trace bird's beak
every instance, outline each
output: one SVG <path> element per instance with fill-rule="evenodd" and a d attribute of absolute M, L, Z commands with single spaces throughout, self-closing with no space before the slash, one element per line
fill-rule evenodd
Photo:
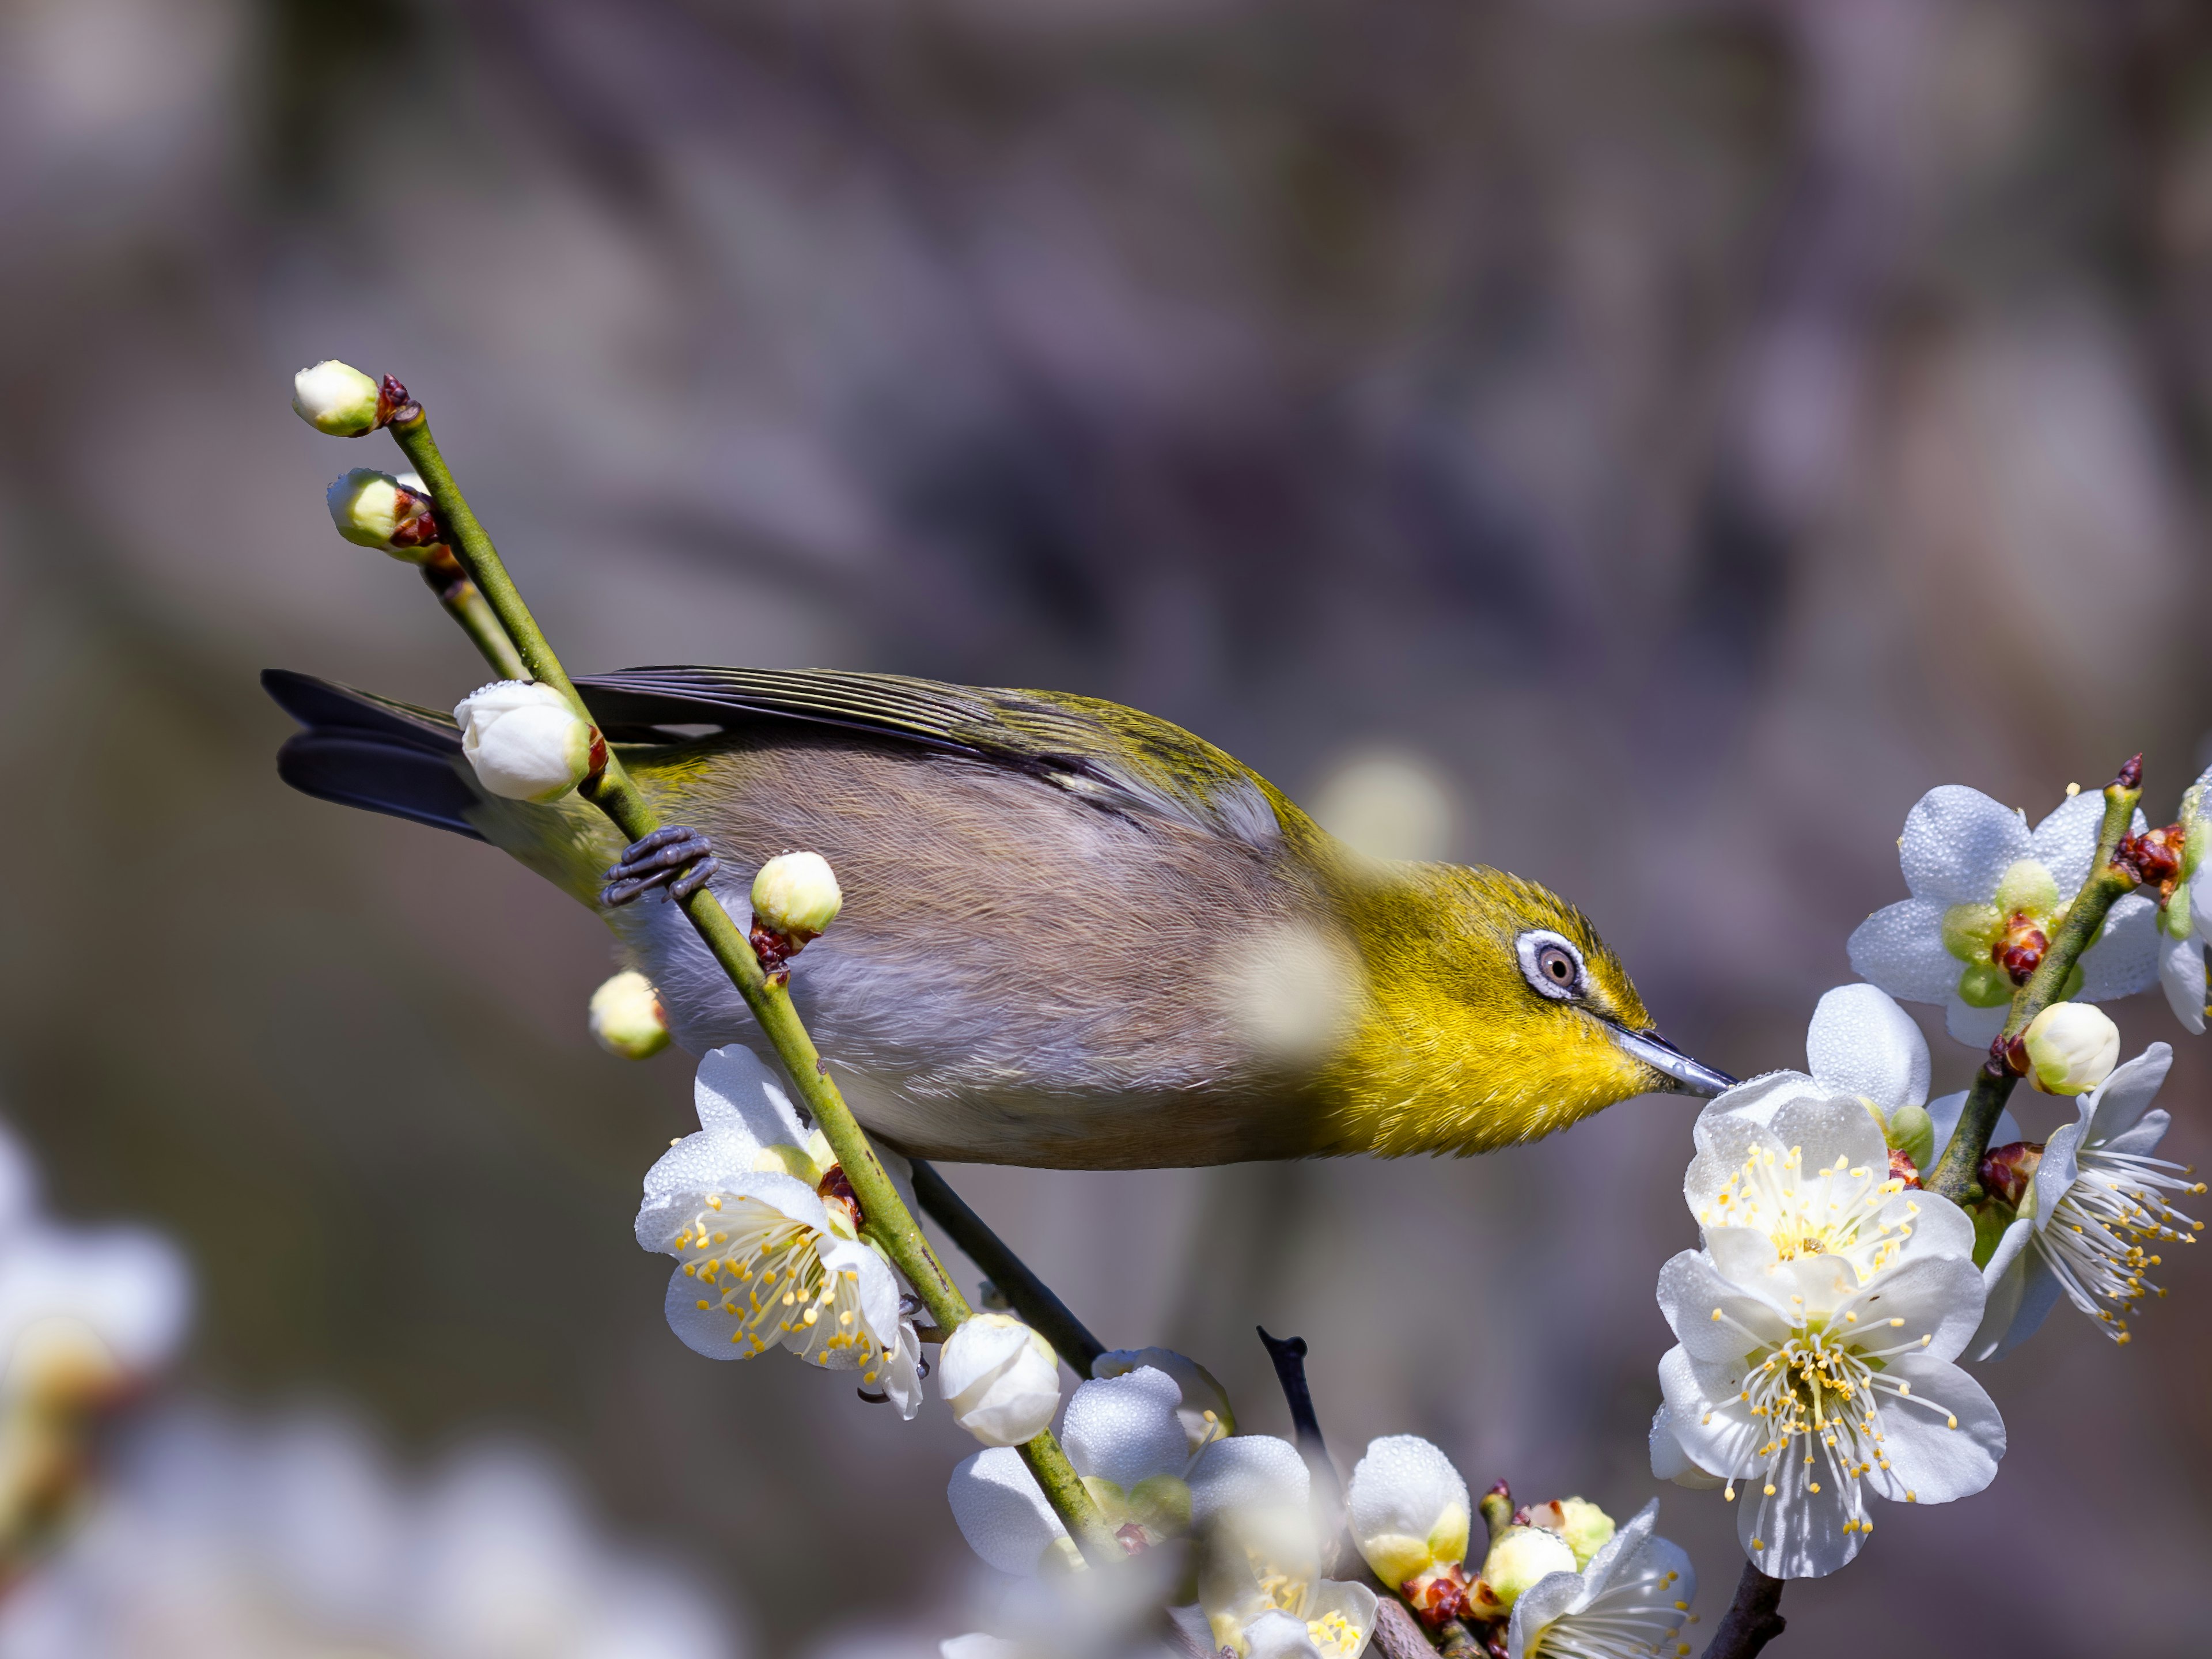
<path fill-rule="evenodd" d="M 1711 1097 L 1734 1085 L 1737 1079 L 1691 1058 L 1651 1029 L 1635 1030 L 1608 1023 L 1608 1030 L 1613 1041 L 1630 1054 L 1669 1079 L 1668 1091 Z"/>

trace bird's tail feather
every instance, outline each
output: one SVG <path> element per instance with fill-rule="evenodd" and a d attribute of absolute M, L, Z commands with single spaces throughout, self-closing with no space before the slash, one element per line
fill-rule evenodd
<path fill-rule="evenodd" d="M 263 688 L 305 728 L 283 743 L 277 757 L 278 776 L 293 787 L 319 799 L 385 813 L 480 840 L 488 839 L 465 816 L 483 799 L 456 764 L 461 754 L 460 732 L 450 717 L 289 671 L 270 670 L 262 673 Z"/>

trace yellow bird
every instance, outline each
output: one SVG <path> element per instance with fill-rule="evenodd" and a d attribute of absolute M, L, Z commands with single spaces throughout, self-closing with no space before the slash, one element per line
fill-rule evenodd
<path fill-rule="evenodd" d="M 675 667 L 635 670 L 578 682 L 587 705 L 663 820 L 682 830 L 628 851 L 598 809 L 573 796 L 548 806 L 493 798 L 478 788 L 450 717 L 277 671 L 264 684 L 303 727 L 282 749 L 280 775 L 306 793 L 440 826 L 498 846 L 604 915 L 630 959 L 656 986 L 678 1043 L 695 1054 L 733 1041 L 770 1053 L 742 1002 L 660 887 L 707 879 L 742 923 L 757 866 L 782 850 L 810 848 L 829 860 L 846 895 L 840 920 L 793 963 L 793 998 L 862 1124 L 914 1157 L 1056 1167 L 1141 1168 L 1340 1153 L 1480 1152 L 1550 1133 L 1622 1098 L 1657 1091 L 1711 1095 L 1732 1081 L 1661 1039 L 1625 969 L 1581 912 L 1541 886 L 1492 868 L 1370 860 L 1333 838 L 1263 777 L 1176 726 L 1116 704 L 1061 693 L 971 688 L 865 673 Z"/>

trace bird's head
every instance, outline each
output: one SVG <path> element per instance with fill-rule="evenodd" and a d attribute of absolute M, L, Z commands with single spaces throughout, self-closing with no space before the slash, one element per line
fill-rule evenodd
<path fill-rule="evenodd" d="M 1714 1095 L 1735 1080 L 1688 1057 L 1662 1038 L 1620 961 L 1578 910 L 1544 887 L 1494 869 L 1419 864 L 1369 874 L 1345 894 L 1345 918 L 1358 943 L 1369 982 L 1358 1035 L 1329 1069 L 1346 1139 L 1379 1152 L 1479 1152 L 1549 1133 L 1621 1099 L 1656 1091 Z"/>

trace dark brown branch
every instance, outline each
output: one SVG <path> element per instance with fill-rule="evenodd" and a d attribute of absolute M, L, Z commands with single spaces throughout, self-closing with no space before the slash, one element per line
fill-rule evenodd
<path fill-rule="evenodd" d="M 933 1165 L 919 1159 L 912 1160 L 913 1183 L 920 1206 L 984 1273 L 1018 1316 L 1043 1336 L 1079 1377 L 1089 1377 L 1104 1346 L 1064 1304 L 951 1188 Z"/>
<path fill-rule="evenodd" d="M 1717 1627 L 1703 1659 L 1750 1659 L 1784 1630 L 1786 1622 L 1778 1611 L 1784 1581 L 1767 1575 L 1748 1562 L 1739 1582 L 1735 1601 Z"/>
<path fill-rule="evenodd" d="M 1377 1596 L 1378 1615 L 1374 1637 L 1375 1646 L 1386 1659 L 1436 1659 L 1437 1650 L 1421 1630 L 1416 1620 L 1402 1603 L 1387 1594 Z"/>

